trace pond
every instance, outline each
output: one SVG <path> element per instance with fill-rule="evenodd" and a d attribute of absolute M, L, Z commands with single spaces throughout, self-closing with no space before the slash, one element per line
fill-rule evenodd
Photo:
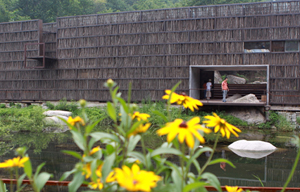
<path fill-rule="evenodd" d="M 214 156 L 214 158 L 225 158 L 231 161 L 236 167 L 235 169 L 228 165 L 218 164 L 208 167 L 206 171 L 211 172 L 217 175 L 222 185 L 241 186 L 256 186 L 261 187 L 263 182 L 263 186 L 281 187 L 283 186 L 289 174 L 296 156 L 296 149 L 292 147 L 287 147 L 290 136 L 281 136 L 284 134 L 276 134 L 277 136 L 275 140 L 270 137 L 266 139 L 278 148 L 275 152 L 265 157 L 258 159 L 254 159 L 241 157 L 232 152 L 224 143 L 220 143 Z M 61 150 L 79 150 L 73 142 L 69 132 L 57 134 L 51 133 L 15 133 L 8 141 L 8 138 L 2 138 L 0 145 L 0 161 L 2 162 L 7 159 L 15 157 L 13 150 L 20 146 L 26 146 L 29 148 L 28 153 L 33 163 L 33 167 L 37 167 L 40 163 L 47 162 L 43 170 L 53 174 L 55 176 L 50 180 L 59 180 L 63 173 L 72 169 L 77 160 L 71 156 L 63 154 Z M 300 187 L 300 167 L 298 166 L 294 176 L 289 185 L 289 187 Z M 200 165 L 204 164 L 209 155 L 210 154 L 201 155 L 199 159 Z M 1 178 L 9 178 L 8 173 L 2 169 L 0 169 Z M 67 191 L 66 187 L 65 189 L 55 189 L 52 191 Z"/>

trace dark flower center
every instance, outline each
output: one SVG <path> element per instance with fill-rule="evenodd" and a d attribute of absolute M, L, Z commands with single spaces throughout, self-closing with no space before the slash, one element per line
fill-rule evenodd
<path fill-rule="evenodd" d="M 186 122 L 184 121 L 178 126 L 181 128 L 187 128 L 188 127 Z"/>
<path fill-rule="evenodd" d="M 139 181 L 133 180 L 133 184 L 136 185 L 138 182 Z"/>

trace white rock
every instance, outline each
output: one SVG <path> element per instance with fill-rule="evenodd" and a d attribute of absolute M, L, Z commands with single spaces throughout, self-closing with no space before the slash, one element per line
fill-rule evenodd
<path fill-rule="evenodd" d="M 221 83 L 222 82 L 222 78 L 220 73 L 218 72 L 220 71 L 214 71 L 214 83 L 217 84 Z"/>
<path fill-rule="evenodd" d="M 245 96 L 237 99 L 232 102 L 234 103 L 259 103 L 259 101 L 254 94 L 249 94 Z"/>
<path fill-rule="evenodd" d="M 227 77 L 229 82 L 231 83 L 229 84 L 246 84 L 246 79 L 244 78 L 232 75 L 228 75 Z"/>
<path fill-rule="evenodd" d="M 50 111 L 45 111 L 43 114 L 47 116 L 51 116 L 49 117 L 54 116 L 63 116 L 68 117 L 72 115 L 72 112 L 59 110 L 48 110 Z"/>
<path fill-rule="evenodd" d="M 64 125 L 64 126 L 66 125 L 65 122 L 64 122 L 60 119 L 58 118 L 61 118 L 66 120 L 69 118 L 65 116 L 61 116 L 57 115 L 58 116 L 46 117 L 45 116 L 44 120 L 46 123 L 47 124 L 55 124 Z"/>
<path fill-rule="evenodd" d="M 266 118 L 265 117 L 261 111 L 255 108 L 252 108 L 248 107 L 246 108 L 234 108 L 230 110 L 226 111 L 229 112 L 227 113 L 234 116 L 240 119 L 245 121 L 250 124 L 258 124 L 266 122 Z"/>
<path fill-rule="evenodd" d="M 227 98 L 226 101 L 228 102 L 232 102 L 237 99 L 243 97 L 239 94 L 234 94 L 234 95 Z"/>
<path fill-rule="evenodd" d="M 245 157 L 257 159 L 264 157 L 272 153 L 276 150 L 276 147 L 271 144 L 267 142 L 254 140 L 252 141 L 242 140 L 238 140 L 227 147 L 231 150 L 236 154 L 242 157 Z"/>

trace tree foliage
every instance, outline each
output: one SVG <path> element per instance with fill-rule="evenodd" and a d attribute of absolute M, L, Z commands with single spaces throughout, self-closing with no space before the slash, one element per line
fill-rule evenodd
<path fill-rule="evenodd" d="M 0 0 L 0 22 L 16 21 L 21 20 L 38 19 L 42 19 L 44 23 L 51 22 L 55 22 L 57 17 L 70 16 L 80 15 L 95 14 L 117 12 L 123 11 L 146 10 L 153 9 L 170 8 L 179 7 L 194 6 L 207 5 L 218 4 L 241 3 L 258 1 L 262 0 Z"/>

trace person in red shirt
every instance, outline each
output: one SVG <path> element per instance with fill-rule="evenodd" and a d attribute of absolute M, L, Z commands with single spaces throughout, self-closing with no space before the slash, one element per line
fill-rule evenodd
<path fill-rule="evenodd" d="M 221 101 L 226 102 L 226 97 L 229 90 L 227 80 L 228 82 L 228 80 L 227 76 L 223 82 L 222 81 L 221 87 L 222 85 L 223 96 L 223 100 Z"/>

